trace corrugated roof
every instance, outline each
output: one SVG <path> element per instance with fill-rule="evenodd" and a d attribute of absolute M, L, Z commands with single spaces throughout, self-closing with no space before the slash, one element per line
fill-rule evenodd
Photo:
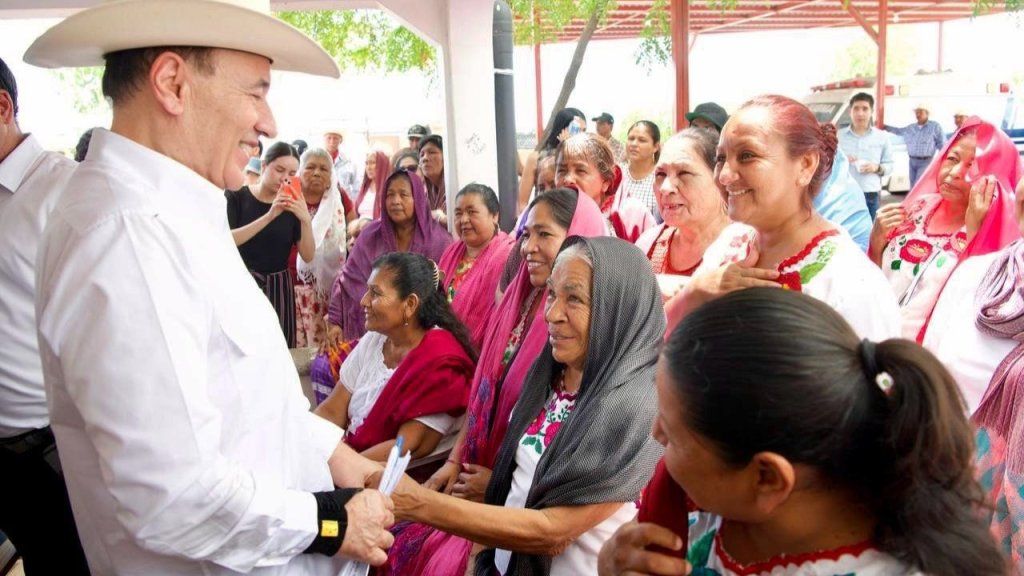
<path fill-rule="evenodd" d="M 738 0 L 734 9 L 724 9 L 713 1 L 695 0 L 690 5 L 690 32 L 698 34 L 794 29 L 810 29 L 860 26 L 852 12 L 858 12 L 869 25 L 878 26 L 878 2 L 862 0 L 809 0 L 782 2 L 773 2 L 761 0 Z M 888 0 L 888 23 L 893 24 L 932 22 L 967 18 L 976 15 L 976 0 Z M 655 0 L 620 0 L 594 35 L 594 39 L 610 39 L 633 38 L 640 36 L 647 15 L 655 4 Z M 586 23 L 581 19 L 561 28 L 554 37 L 559 41 L 574 41 L 579 37 Z M 995 0 L 988 13 L 1002 12 L 1005 4 L 1000 0 Z M 668 2 L 664 2 L 664 9 L 668 18 Z"/>

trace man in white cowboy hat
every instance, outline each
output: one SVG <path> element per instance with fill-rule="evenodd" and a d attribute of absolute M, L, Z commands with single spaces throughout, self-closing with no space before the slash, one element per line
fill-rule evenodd
<path fill-rule="evenodd" d="M 929 119 L 930 105 L 924 102 L 920 102 L 916 105 L 914 110 L 916 122 L 901 128 L 893 126 L 886 125 L 885 129 L 904 138 L 909 158 L 909 168 L 910 186 L 913 187 L 930 163 L 935 154 L 942 150 L 945 140 L 940 124 Z"/>
<path fill-rule="evenodd" d="M 47 67 L 106 65 L 102 88 L 113 104 L 112 129 L 94 131 L 88 154 L 52 212 L 39 249 L 36 306 L 39 344 L 50 415 L 82 544 L 93 574 L 338 574 L 346 556 L 381 564 L 393 539 L 386 529 L 393 521 L 390 499 L 373 490 L 357 491 L 379 467 L 343 445 L 341 429 L 311 414 L 273 311 L 243 265 L 228 228 L 223 190 L 240 188 L 248 153 L 260 137 L 273 138 L 277 129 L 266 99 L 273 68 L 337 77 L 336 63 L 309 38 L 268 14 L 268 0 L 114 0 L 77 13 L 45 32 L 25 53 L 26 62 Z"/>
<path fill-rule="evenodd" d="M 89 571 L 78 537 L 50 426 L 36 334 L 35 309 L 35 262 L 39 239 L 57 196 L 52 190 L 65 186 L 76 164 L 59 153 L 45 151 L 33 135 L 23 133 L 18 122 L 18 91 L 14 76 L 4 61 L 0 58 L 0 295 L 0 441 L 0 529 L 11 539 L 23 561 L 24 570 L 28 576 L 49 574 L 88 575 Z"/>
<path fill-rule="evenodd" d="M 324 132 L 324 142 L 325 148 L 331 156 L 333 163 L 333 170 L 337 183 L 351 199 L 355 199 L 359 191 L 358 166 L 339 148 L 344 140 L 344 135 L 340 129 L 331 128 Z"/>

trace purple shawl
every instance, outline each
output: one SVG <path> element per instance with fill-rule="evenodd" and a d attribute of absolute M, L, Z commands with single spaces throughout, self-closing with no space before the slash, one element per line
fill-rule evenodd
<path fill-rule="evenodd" d="M 432 219 L 423 182 L 416 173 L 396 169 L 381 188 L 384 192 L 377 197 L 381 218 L 373 221 L 361 232 L 332 288 L 327 317 L 331 323 L 342 327 L 345 339 L 360 338 L 365 332 L 365 317 L 360 302 L 367 289 L 366 283 L 372 270 L 372 264 L 379 257 L 385 254 L 398 251 L 394 229 L 386 208 L 386 190 L 393 179 L 399 177 L 408 178 L 411 183 L 414 205 L 415 229 L 409 252 L 420 254 L 436 262 L 453 239 L 446 229 Z"/>
<path fill-rule="evenodd" d="M 1018 239 L 999 252 L 979 286 L 976 299 L 979 311 L 975 326 L 983 333 L 1016 341 L 1017 345 L 998 365 L 972 419 L 977 428 L 976 439 L 976 467 L 979 479 L 992 507 L 990 528 L 999 544 L 1018 567 L 1024 562 L 1024 240 Z"/>
<path fill-rule="evenodd" d="M 1024 293 L 1024 241 L 1017 240 L 999 253 L 981 282 L 976 299 L 979 310 L 976 326 L 981 332 L 999 338 L 1015 340 L 1018 344 L 1001 362 L 994 373 L 973 418 L 976 424 L 990 428 L 1003 437 L 1024 439 L 1024 418 L 1015 418 L 1014 414 L 1020 401 L 1024 401 L 1022 390 L 1024 386 Z M 1016 452 L 1008 455 L 1007 466 L 1018 472 L 1024 472 L 1024 453 Z"/>

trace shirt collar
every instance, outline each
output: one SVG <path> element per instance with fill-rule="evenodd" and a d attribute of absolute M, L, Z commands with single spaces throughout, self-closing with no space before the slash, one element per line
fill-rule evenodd
<path fill-rule="evenodd" d="M 13 193 L 17 192 L 29 171 L 44 151 L 33 135 L 27 134 L 22 141 L 0 164 L 0 185 Z"/>
<path fill-rule="evenodd" d="M 121 135 L 102 129 L 96 129 L 93 134 L 86 160 L 114 164 L 116 172 L 128 172 L 157 191 L 150 200 L 162 211 L 186 217 L 190 220 L 198 218 L 216 226 L 226 222 L 225 196 L 223 191 L 188 167 L 173 159 Z"/>

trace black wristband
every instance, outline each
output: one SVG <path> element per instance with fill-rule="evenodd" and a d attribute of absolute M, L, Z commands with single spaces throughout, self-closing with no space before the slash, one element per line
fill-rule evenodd
<path fill-rule="evenodd" d="M 313 493 L 317 506 L 317 535 L 303 553 L 311 554 L 316 553 L 328 556 L 334 556 L 340 548 L 344 539 L 347 528 L 347 513 L 344 505 L 356 494 L 362 489 L 346 488 L 330 491 Z"/>

